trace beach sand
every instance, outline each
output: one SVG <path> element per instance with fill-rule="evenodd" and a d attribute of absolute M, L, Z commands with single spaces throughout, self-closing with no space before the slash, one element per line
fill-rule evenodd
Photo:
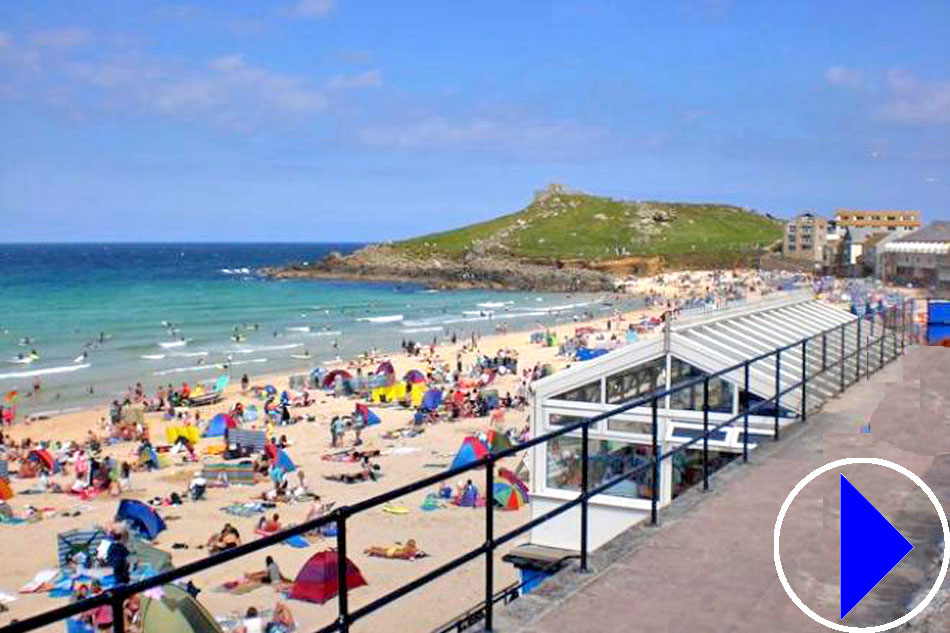
<path fill-rule="evenodd" d="M 393 441 L 382 440 L 382 433 L 411 423 L 412 410 L 374 407 L 383 422 L 364 431 L 365 448 L 380 448 L 384 453 L 377 461 L 384 475 L 379 481 L 347 485 L 322 479 L 327 474 L 356 471 L 359 465 L 321 460 L 330 449 L 329 422 L 333 415 L 351 413 L 356 400 L 315 392 L 317 405 L 292 410 L 294 414 L 314 414 L 318 420 L 277 428 L 278 435 L 285 433 L 292 444 L 287 453 L 307 475 L 311 489 L 328 502 L 350 504 L 446 469 L 464 437 L 490 428 L 490 418 L 468 418 L 427 427 L 421 436 Z M 428 491 L 421 491 L 398 501 L 410 510 L 406 515 L 392 515 L 375 508 L 348 521 L 348 553 L 369 584 L 350 593 L 351 611 L 484 542 L 484 510 L 450 506 L 428 513 L 419 508 Z M 19 495 L 9 502 L 19 515 L 27 504 L 59 510 L 81 509 L 80 517 L 54 517 L 32 524 L 0 526 L 0 592 L 14 594 L 40 570 L 56 568 L 56 534 L 70 529 L 111 524 L 119 500 L 104 494 L 88 502 L 63 494 Z M 428 631 L 474 606 L 484 595 L 483 559 L 478 559 L 359 622 L 353 631 L 385 630 Z M 171 553 L 176 567 L 204 557 L 207 552 L 195 548 L 229 521 L 238 528 L 245 542 L 254 538 L 254 527 L 260 515 L 241 519 L 220 511 L 223 506 L 257 497 L 270 487 L 267 481 L 251 487 L 209 488 L 206 500 L 161 509 L 169 528 L 156 539 L 156 546 Z M 301 550 L 280 545 L 200 574 L 192 579 L 202 591 L 198 599 L 214 614 L 244 613 L 249 606 L 270 609 L 281 596 L 267 585 L 241 596 L 216 591 L 214 587 L 264 568 L 264 555 L 272 555 L 286 576 L 293 578 L 309 556 L 336 545 L 334 537 Z M 14 438 L 82 440 L 107 412 L 104 407 L 13 426 L 7 434 Z M 561 369 L 569 361 L 557 355 L 557 348 L 529 343 L 528 331 L 482 337 L 478 349 L 491 356 L 499 349 L 517 349 L 520 371 L 543 362 Z M 202 466 L 192 463 L 132 475 L 133 492 L 123 497 L 145 500 L 186 490 L 192 474 Z M 304 631 L 329 624 L 338 613 L 335 599 L 320 605 L 293 600 L 287 602 Z M 365 547 L 402 542 L 412 539 L 431 556 L 411 562 L 371 558 L 363 554 Z M 21 595 L 0 618 L 0 625 L 65 603 L 46 594 Z M 515 543 L 496 551 L 495 584 L 496 591 L 518 580 L 515 568 L 500 559 Z M 232 385 L 222 403 L 200 409 L 205 420 L 241 401 L 247 406 L 255 401 Z M 527 507 L 515 512 L 494 511 L 496 535 L 521 524 L 531 517 Z M 284 525 L 303 521 L 310 504 L 281 504 L 275 509 Z M 423 360 L 403 354 L 390 354 L 398 376 L 413 368 L 424 368 Z M 145 415 L 155 444 L 164 443 L 164 423 L 159 413 Z M 136 443 L 124 443 L 105 449 L 105 454 L 133 461 Z M 506 411 L 504 428 L 523 428 L 528 424 L 526 411 Z M 501 393 L 516 392 L 519 376 L 500 376 L 492 386 Z M 252 376 L 252 385 L 274 384 L 280 390 L 288 385 L 288 376 Z M 455 345 L 439 345 L 437 355 L 453 366 L 463 341 Z M 605 327 L 606 318 L 591 323 L 566 323 L 554 329 L 562 340 L 582 324 Z M 658 310 L 642 310 L 624 316 L 628 320 L 659 314 Z M 35 484 L 36 480 L 12 480 L 17 492 Z M 471 477 L 484 492 L 484 472 L 478 471 Z M 521 458 L 513 456 L 501 464 L 515 470 Z M 474 352 L 462 354 L 466 368 L 473 360 Z M 220 439 L 204 439 L 198 447 L 219 443 Z M 175 543 L 189 544 L 189 549 L 171 549 Z M 58 476 L 58 482 L 67 487 L 72 481 Z M 393 448 L 414 450 L 387 454 Z"/>

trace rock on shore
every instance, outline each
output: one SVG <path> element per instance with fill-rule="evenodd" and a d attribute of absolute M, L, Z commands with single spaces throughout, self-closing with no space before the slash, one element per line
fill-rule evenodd
<path fill-rule="evenodd" d="M 570 292 L 592 292 L 613 291 L 616 286 L 615 278 L 604 272 L 565 265 L 533 263 L 491 255 L 479 255 L 469 254 L 459 259 L 417 256 L 386 245 L 370 245 L 345 256 L 335 252 L 315 264 L 294 264 L 278 268 L 269 268 L 261 271 L 264 275 L 274 278 L 326 278 L 413 282 L 436 288 L 482 288 L 530 291 Z"/>

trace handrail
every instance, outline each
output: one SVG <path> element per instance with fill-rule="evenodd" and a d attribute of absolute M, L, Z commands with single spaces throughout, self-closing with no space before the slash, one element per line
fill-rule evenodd
<path fill-rule="evenodd" d="M 866 344 L 862 346 L 861 325 L 862 317 L 824 330 L 814 335 L 744 360 L 710 374 L 705 374 L 634 399 L 611 410 L 564 426 L 461 467 L 446 470 L 347 506 L 341 506 L 324 516 L 143 580 L 119 586 L 99 595 L 38 614 L 0 628 L 0 633 L 18 633 L 30 631 L 110 604 L 114 610 L 114 633 L 124 633 L 123 604 L 128 598 L 153 588 L 168 584 L 280 543 L 332 523 L 336 523 L 338 560 L 343 572 L 339 576 L 338 619 L 319 631 L 347 633 L 353 623 L 482 555 L 486 556 L 486 596 L 482 607 L 486 630 L 491 631 L 493 603 L 497 601 L 493 590 L 491 564 L 496 549 L 536 527 L 580 505 L 582 518 L 580 567 L 587 568 L 587 506 L 590 499 L 631 478 L 652 468 L 651 522 L 658 522 L 659 466 L 663 461 L 703 441 L 704 490 L 708 489 L 708 443 L 710 434 L 743 420 L 743 462 L 748 460 L 748 417 L 774 403 L 775 440 L 779 440 L 779 420 L 782 397 L 799 388 L 805 396 L 809 381 L 840 367 L 839 386 L 845 388 L 846 363 L 855 357 L 854 382 L 861 378 L 860 355 L 863 351 L 870 360 L 870 349 L 880 344 L 880 361 L 874 371 L 903 353 L 907 339 L 907 307 L 913 308 L 913 301 L 901 302 L 899 329 L 897 305 L 884 311 L 880 337 L 863 336 Z M 348 608 L 346 578 L 346 523 L 348 518 L 409 494 L 486 466 L 486 493 L 490 493 L 495 462 L 578 430 L 582 431 L 582 486 L 576 497 L 499 536 L 493 535 L 492 504 L 486 503 L 486 539 L 484 543 L 351 612 Z M 587 438 L 590 425 L 647 404 L 652 408 L 653 452 L 648 462 L 591 487 L 588 479 Z M 664 452 L 659 453 L 658 422 L 658 402 L 665 396 L 703 384 L 703 434 Z M 709 426 L 709 380 L 743 370 L 746 399 L 740 402 L 740 411 L 713 426 Z M 776 357 L 775 369 L 776 393 L 754 405 L 748 405 L 750 366 L 772 356 Z M 802 349 L 802 378 L 790 387 L 781 389 L 781 354 L 795 348 Z M 807 375 L 807 345 L 820 338 L 822 342 L 822 370 Z M 828 363 L 828 335 L 840 331 L 841 348 L 836 362 Z M 857 323 L 854 351 L 848 352 L 846 328 Z M 894 344 L 891 359 L 886 359 L 885 344 L 889 329 Z M 887 327 L 887 312 L 892 310 L 892 327 Z M 803 396 L 801 414 L 805 421 L 806 402 Z M 870 376 L 870 361 L 865 365 L 866 377 Z"/>

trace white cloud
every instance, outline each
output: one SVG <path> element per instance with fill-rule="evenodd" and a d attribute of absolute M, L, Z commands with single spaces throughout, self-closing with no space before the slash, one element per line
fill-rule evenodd
<path fill-rule="evenodd" d="M 329 79 L 326 83 L 327 90 L 347 90 L 371 88 L 379 87 L 382 83 L 382 76 L 379 70 L 374 69 L 353 75 L 337 75 Z"/>
<path fill-rule="evenodd" d="M 950 80 L 926 81 L 903 69 L 892 69 L 887 72 L 885 79 L 886 99 L 877 109 L 877 114 L 883 119 L 900 123 L 942 125 L 950 124 Z"/>
<path fill-rule="evenodd" d="M 516 117 L 499 117 L 484 115 L 455 120 L 440 116 L 432 116 L 405 123 L 395 123 L 383 126 L 373 126 L 365 128 L 358 133 L 357 140 L 360 144 L 381 148 L 412 149 L 426 149 L 446 147 L 479 148 L 513 148 L 531 150 L 543 147 L 564 146 L 596 140 L 602 136 L 602 129 L 580 125 L 571 121 L 555 121 L 521 120 Z"/>
<path fill-rule="evenodd" d="M 334 9 L 337 0 L 299 0 L 294 7 L 293 12 L 300 17 L 309 18 L 321 18 Z"/>
<path fill-rule="evenodd" d="M 32 34 L 31 40 L 34 45 L 41 48 L 69 48 L 84 44 L 91 40 L 91 34 L 86 30 L 79 27 L 65 27 L 61 28 L 38 31 Z"/>
<path fill-rule="evenodd" d="M 842 66 L 834 66 L 827 69 L 825 73 L 825 78 L 828 83 L 835 86 L 841 86 L 855 89 L 859 89 L 866 86 L 866 78 L 862 71 Z"/>

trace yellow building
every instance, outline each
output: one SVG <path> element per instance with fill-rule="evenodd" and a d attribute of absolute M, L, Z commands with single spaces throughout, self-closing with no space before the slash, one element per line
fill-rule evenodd
<path fill-rule="evenodd" d="M 915 231 L 922 227 L 921 212 L 912 210 L 862 210 L 838 209 L 835 215 L 837 226 L 849 228 L 878 229 L 882 231 Z"/>

